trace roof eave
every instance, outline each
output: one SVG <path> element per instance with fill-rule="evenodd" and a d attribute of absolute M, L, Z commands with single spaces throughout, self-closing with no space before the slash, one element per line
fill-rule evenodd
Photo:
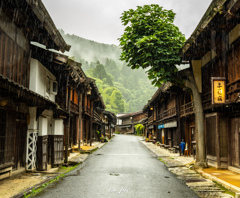
<path fill-rule="evenodd" d="M 32 10 L 36 16 L 44 25 L 44 27 L 48 33 L 51 37 L 55 44 L 58 48 L 57 50 L 59 50 L 63 53 L 70 50 L 71 46 L 67 44 L 56 27 L 54 23 L 44 5 L 41 0 L 40 1 L 32 0 L 26 0 L 30 7 L 31 5 Z M 48 47 L 47 45 L 46 47 Z"/>
<path fill-rule="evenodd" d="M 213 0 L 197 26 L 194 31 L 185 43 L 183 47 L 182 48 L 182 55 L 186 53 L 190 47 L 195 41 L 201 33 L 208 25 L 210 22 L 219 11 L 224 4 L 227 0 Z"/>

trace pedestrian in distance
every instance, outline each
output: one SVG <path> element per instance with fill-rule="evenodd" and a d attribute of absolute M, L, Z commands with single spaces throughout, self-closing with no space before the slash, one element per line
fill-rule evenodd
<path fill-rule="evenodd" d="M 184 155 L 185 145 L 185 143 L 183 139 L 182 138 L 182 142 L 180 144 L 180 156 L 181 154 Z"/>

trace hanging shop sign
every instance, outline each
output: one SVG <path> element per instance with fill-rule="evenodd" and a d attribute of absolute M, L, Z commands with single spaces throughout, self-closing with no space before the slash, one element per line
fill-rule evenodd
<path fill-rule="evenodd" d="M 226 101 L 226 78 L 222 77 L 213 77 L 211 78 L 212 96 L 212 104 L 224 104 Z"/>
<path fill-rule="evenodd" d="M 171 121 L 173 122 L 169 122 L 164 124 L 158 125 L 158 129 L 167 128 L 172 128 L 177 127 L 177 121 Z"/>

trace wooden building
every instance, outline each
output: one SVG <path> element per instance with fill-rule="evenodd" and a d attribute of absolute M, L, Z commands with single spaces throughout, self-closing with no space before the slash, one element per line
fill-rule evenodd
<path fill-rule="evenodd" d="M 179 100 L 180 112 L 179 110 L 180 118 L 180 123 L 181 139 L 183 139 L 186 144 L 187 152 L 188 155 L 191 155 L 195 157 L 196 153 L 196 138 L 195 123 L 194 108 L 193 99 L 191 94 L 189 90 L 185 89 L 181 91 L 181 92 L 179 95 Z"/>
<path fill-rule="evenodd" d="M 63 128 L 61 137 L 50 133 L 48 136 L 51 143 L 49 147 L 49 151 L 48 155 L 52 160 L 52 166 L 58 164 L 56 163 L 61 163 L 61 160 L 56 160 L 54 153 L 58 152 L 60 154 L 62 151 L 64 145 L 65 154 L 64 158 L 67 163 L 67 155 L 74 150 L 80 150 L 80 139 L 82 128 L 82 107 L 83 95 L 89 87 L 89 85 L 87 82 L 87 78 L 81 68 L 81 64 L 70 59 L 65 55 L 60 54 L 37 47 L 33 45 L 32 50 L 33 57 L 39 56 L 38 60 L 44 64 L 49 71 L 56 76 L 56 83 L 57 87 L 56 100 L 58 106 L 59 107 L 53 110 L 53 118 L 58 120 L 63 119 Z M 64 140 L 62 144 L 61 148 L 51 148 L 51 145 L 58 144 L 55 142 L 62 142 L 62 138 Z"/>
<path fill-rule="evenodd" d="M 95 100 L 93 104 L 93 127 L 93 140 L 96 141 L 100 141 L 100 137 L 103 135 L 104 135 L 105 128 L 104 115 L 103 111 L 104 111 L 106 107 L 103 100 L 103 99 L 99 92 L 99 96 L 98 99 Z"/>
<path fill-rule="evenodd" d="M 146 113 L 145 113 L 142 111 L 138 111 L 136 112 L 128 113 L 118 116 L 117 117 L 117 126 L 116 130 L 121 133 L 126 134 L 136 134 L 134 126 L 140 122 L 145 118 L 146 118 Z"/>
<path fill-rule="evenodd" d="M 88 78 L 91 88 L 91 97 L 90 99 L 92 107 L 92 125 L 89 127 L 93 128 L 91 130 L 91 142 L 96 141 L 100 141 L 100 138 L 103 133 L 104 129 L 104 113 L 103 113 L 106 107 L 103 100 L 101 95 L 94 80 L 90 78 Z"/>
<path fill-rule="evenodd" d="M 240 124 L 239 88 L 240 76 L 239 64 L 240 38 L 240 28 L 239 13 L 240 1 L 226 0 L 221 1 L 213 0 L 211 4 L 202 18 L 195 30 L 185 44 L 182 50 L 182 58 L 190 62 L 199 90 L 202 96 L 202 101 L 205 117 L 205 134 L 206 138 L 205 142 L 207 155 L 207 159 L 209 164 L 219 168 L 240 169 L 240 138 L 239 134 Z M 214 96 L 213 87 L 215 80 L 221 80 L 218 85 L 223 87 L 223 92 L 224 94 L 215 101 Z M 225 81 L 226 86 L 222 85 Z"/>
<path fill-rule="evenodd" d="M 148 102 L 148 104 L 144 106 L 143 111 L 148 113 L 148 121 L 146 127 L 147 132 L 146 137 L 152 136 L 153 139 L 159 142 L 165 146 L 163 147 L 174 149 L 178 149 L 180 143 L 183 136 L 180 129 L 180 104 L 179 97 L 180 89 L 176 87 L 171 85 L 171 83 L 166 83 L 159 88 Z"/>
<path fill-rule="evenodd" d="M 31 51 L 32 51 L 31 42 L 36 42 L 44 45 L 48 48 L 64 51 L 71 48 L 67 45 L 56 28 L 45 8 L 41 1 L 37 2 L 33 1 L 13 1 L 7 0 L 0 3 L 0 81 L 0 112 L 1 116 L 0 139 L 0 166 L 1 172 L 19 169 L 28 169 L 33 170 L 36 166 L 36 160 L 37 156 L 36 152 L 37 140 L 37 126 L 33 119 L 40 118 L 40 114 L 45 110 L 52 115 L 52 109 L 58 108 L 55 102 L 55 97 L 54 93 L 49 94 L 49 98 L 45 97 L 40 91 L 33 91 L 32 88 L 30 73 L 31 74 L 33 65 L 38 65 L 40 70 L 45 69 L 37 61 L 33 62 Z M 46 70 L 45 74 L 51 76 L 52 83 L 56 76 L 49 74 L 52 73 Z M 45 136 L 45 131 L 43 130 L 42 135 Z M 39 82 L 43 82 L 39 78 Z M 45 122 L 43 120 L 38 122 Z M 42 155 L 43 158 L 47 157 Z"/>
<path fill-rule="evenodd" d="M 104 133 L 105 133 L 104 136 L 109 137 L 107 138 L 111 139 L 113 134 L 115 131 L 115 127 L 117 122 L 117 118 L 115 114 L 109 111 L 105 110 L 103 111 L 104 119 L 104 125 L 105 123 L 104 128 L 105 128 Z"/>
<path fill-rule="evenodd" d="M 93 140 L 94 141 L 98 141 L 102 134 L 104 134 L 104 123 L 105 123 L 104 119 L 104 115 L 103 113 L 106 107 L 100 94 L 94 79 L 88 77 L 87 80 L 88 84 L 88 88 L 83 94 L 83 100 L 82 107 L 83 111 L 82 120 L 82 133 L 81 140 L 83 144 L 88 144 L 92 145 Z"/>

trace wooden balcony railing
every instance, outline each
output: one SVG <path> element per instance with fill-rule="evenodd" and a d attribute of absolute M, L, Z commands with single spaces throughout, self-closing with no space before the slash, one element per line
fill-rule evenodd
<path fill-rule="evenodd" d="M 84 112 L 90 116 L 92 116 L 92 113 L 90 107 L 86 106 L 86 111 Z"/>
<path fill-rule="evenodd" d="M 227 98 L 230 102 L 234 101 L 238 98 L 240 91 L 240 79 L 237 79 L 227 84 Z"/>
<path fill-rule="evenodd" d="M 193 102 L 189 102 L 191 103 L 188 103 L 184 105 L 183 104 L 180 108 L 180 117 L 183 117 L 194 113 L 194 107 Z"/>
<path fill-rule="evenodd" d="M 148 118 L 148 123 L 149 123 L 153 122 L 154 118 L 153 120 L 153 115 Z"/>
<path fill-rule="evenodd" d="M 211 92 L 209 92 L 203 95 L 202 96 L 202 100 L 203 108 L 207 108 L 207 107 L 211 106 Z"/>
<path fill-rule="evenodd" d="M 71 100 L 70 106 L 71 110 L 77 112 L 79 111 L 79 106 L 73 102 Z"/>
<path fill-rule="evenodd" d="M 101 118 L 97 112 L 95 110 L 94 113 L 94 120 L 99 121 L 101 122 Z"/>
<path fill-rule="evenodd" d="M 169 109 L 164 111 L 164 112 L 158 115 L 158 120 L 163 120 L 171 117 L 176 116 L 177 112 L 176 111 L 176 107 L 173 107 Z"/>

